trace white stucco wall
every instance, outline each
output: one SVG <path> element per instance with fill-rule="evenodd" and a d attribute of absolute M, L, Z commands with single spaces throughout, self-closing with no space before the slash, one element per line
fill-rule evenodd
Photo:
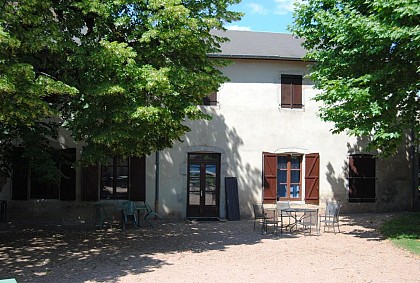
<path fill-rule="evenodd" d="M 271 60 L 236 60 L 235 63 L 222 70 L 231 80 L 219 88 L 217 106 L 203 106 L 202 110 L 214 117 L 209 121 L 190 121 L 186 123 L 192 130 L 183 138 L 183 142 L 176 142 L 173 148 L 161 151 L 159 161 L 159 194 L 157 212 L 168 217 L 186 217 L 187 203 L 187 153 L 192 152 L 212 152 L 221 154 L 221 165 L 220 218 L 226 218 L 224 178 L 228 176 L 237 177 L 241 218 L 252 217 L 252 204 L 262 200 L 262 152 L 280 153 L 285 152 L 294 152 L 302 154 L 320 153 L 320 205 L 332 198 L 342 201 L 344 211 L 353 212 L 401 210 L 410 208 L 411 183 L 409 157 L 404 146 L 398 156 L 385 160 L 377 160 L 376 170 L 377 174 L 376 190 L 377 202 L 366 204 L 347 204 L 347 169 L 348 155 L 352 153 L 362 153 L 365 142 L 345 134 L 333 135 L 330 132 L 332 125 L 321 121 L 316 114 L 320 105 L 312 100 L 316 92 L 308 79 L 303 80 L 303 109 L 280 109 L 281 74 L 303 75 L 307 73 L 306 63 Z M 47 211 L 48 216 L 61 214 L 51 214 L 48 203 L 61 212 L 63 205 L 76 220 L 83 214 L 86 220 L 92 219 L 93 203 L 81 201 L 81 169 L 77 168 L 76 202 L 61 202 L 57 200 L 46 200 L 12 201 L 9 206 L 19 211 L 33 206 L 33 210 L 42 208 Z M 146 201 L 154 207 L 156 188 L 156 154 L 146 157 Z M 77 147 L 79 157 L 81 145 L 71 141 L 68 134 L 63 132 L 59 140 L 59 147 Z M 10 200 L 11 183 L 9 179 L 0 192 L 0 199 Z M 305 195 L 303 175 L 301 196 Z M 302 175 L 305 171 L 305 165 L 303 161 Z M 75 214 L 78 209 L 83 211 L 79 214 Z"/>
<path fill-rule="evenodd" d="M 218 105 L 202 107 L 205 111 L 214 118 L 210 121 L 194 121 L 188 123 L 192 130 L 184 137 L 184 142 L 175 144 L 174 148 L 162 152 L 161 157 L 160 200 L 161 210 L 167 213 L 186 217 L 187 187 L 186 164 L 187 153 L 194 151 L 222 152 L 220 217 L 225 218 L 224 176 L 235 176 L 238 180 L 240 209 L 242 217 L 251 217 L 252 203 L 262 201 L 262 152 L 297 152 L 302 154 L 313 153 L 320 153 L 320 204 L 331 198 L 338 199 L 344 202 L 344 210 L 357 210 L 361 205 L 366 210 L 377 210 L 377 204 L 360 205 L 356 204 L 347 204 L 346 183 L 348 154 L 362 152 L 363 142 L 344 134 L 334 135 L 330 133 L 331 125 L 321 121 L 316 115 L 319 105 L 312 99 L 316 93 L 311 82 L 305 78 L 303 84 L 303 109 L 280 109 L 280 78 L 282 74 L 306 75 L 307 71 L 306 63 L 296 62 L 249 60 L 236 60 L 234 64 L 224 69 L 224 73 L 230 78 L 230 82 L 224 84 L 218 91 Z M 302 180 L 303 189 L 302 193 L 304 197 L 304 180 Z M 401 162 L 406 167 L 406 159 Z"/>

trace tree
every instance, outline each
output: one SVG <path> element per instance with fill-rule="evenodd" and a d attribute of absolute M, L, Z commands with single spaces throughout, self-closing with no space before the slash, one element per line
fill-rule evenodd
<path fill-rule="evenodd" d="M 296 6 L 294 23 L 290 30 L 295 34 L 305 39 L 304 47 L 308 50 L 307 58 L 316 61 L 311 70 L 310 77 L 314 82 L 316 88 L 323 90 L 315 99 L 324 103 L 319 112 L 322 119 L 334 123 L 333 133 L 348 131 L 351 135 L 371 137 L 369 148 L 379 150 L 385 155 L 394 153 L 409 130 L 414 132 L 417 144 L 420 131 L 420 28 L 420 5 L 415 0 L 378 0 L 372 1 L 360 0 L 354 1 L 344 0 L 340 1 L 328 0 L 307 0 Z"/>
<path fill-rule="evenodd" d="M 34 159 L 34 152 L 46 152 L 51 140 L 55 138 L 59 125 L 67 128 L 76 141 L 84 142 L 83 160 L 89 163 L 105 159 L 109 156 L 141 156 L 170 146 L 189 130 L 185 123 L 186 119 L 208 118 L 197 107 L 205 96 L 218 88 L 226 79 L 218 69 L 225 62 L 207 58 L 206 53 L 218 51 L 223 38 L 210 35 L 210 29 L 221 29 L 224 23 L 239 19 L 240 14 L 228 10 L 228 6 L 241 0 L 136 0 L 106 0 L 102 1 L 82 0 L 67 1 L 57 0 L 28 0 L 24 1 L 3 1 L 0 5 L 0 142 L 0 156 L 8 156 L 9 148 L 18 146 L 28 151 L 25 156 Z M 34 138 L 40 140 L 45 147 L 30 149 L 29 144 L 33 145 Z M 3 158 L 3 166 L 8 162 Z M 28 131 L 36 136 L 27 135 Z"/>

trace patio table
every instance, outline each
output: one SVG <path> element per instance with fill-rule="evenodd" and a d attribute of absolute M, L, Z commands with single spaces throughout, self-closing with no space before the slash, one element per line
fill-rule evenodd
<path fill-rule="evenodd" d="M 282 221 L 281 226 L 281 230 L 282 232 L 283 228 L 289 227 L 291 233 L 293 228 L 296 228 L 295 231 L 297 232 L 297 225 L 301 222 L 303 215 L 308 214 L 309 214 L 310 222 L 313 218 L 311 217 L 317 217 L 318 217 L 318 213 L 319 209 L 318 208 L 314 208 L 294 207 L 289 207 L 291 208 L 287 208 L 281 209 L 281 213 L 285 213 L 291 217 L 294 221 L 293 223 L 289 223 L 285 227 Z M 318 222 L 317 218 L 315 218 L 316 220 L 316 228 L 318 231 Z"/>

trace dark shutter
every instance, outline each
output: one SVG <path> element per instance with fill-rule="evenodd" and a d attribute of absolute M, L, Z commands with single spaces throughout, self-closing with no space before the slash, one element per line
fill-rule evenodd
<path fill-rule="evenodd" d="M 305 156 L 305 203 L 310 204 L 319 204 L 319 162 L 320 162 L 318 153 L 312 153 Z"/>
<path fill-rule="evenodd" d="M 130 174 L 129 178 L 130 182 L 129 191 L 129 199 L 135 201 L 145 201 L 146 181 L 146 173 L 145 175 L 146 167 L 146 162 L 144 156 L 140 158 L 136 157 L 130 157 L 130 168 L 129 170 Z"/>
<path fill-rule="evenodd" d="M 212 93 L 208 95 L 205 97 L 204 97 L 203 101 L 203 105 L 209 106 L 213 106 L 217 105 L 217 92 L 212 92 Z"/>
<path fill-rule="evenodd" d="M 263 203 L 276 203 L 277 199 L 277 157 L 275 154 L 263 152 Z"/>
<path fill-rule="evenodd" d="M 94 201 L 98 200 L 98 167 L 97 165 L 93 165 L 91 166 L 82 168 L 82 200 L 87 201 Z"/>
<path fill-rule="evenodd" d="M 358 154 L 349 156 L 349 202 L 375 202 L 376 198 L 375 189 L 376 172 L 375 165 L 376 162 L 374 156 L 365 154 Z"/>
<path fill-rule="evenodd" d="M 63 175 L 60 181 L 60 200 L 76 200 L 76 171 L 74 167 L 74 164 L 76 160 L 76 148 L 69 148 L 67 149 L 61 149 L 61 159 L 60 170 Z"/>
<path fill-rule="evenodd" d="M 240 213 L 239 204 L 238 189 L 237 178 L 235 177 L 226 177 L 225 180 L 226 205 L 227 211 L 227 218 L 229 221 L 233 221 L 240 220 Z"/>
<path fill-rule="evenodd" d="M 27 161 L 23 159 L 18 159 L 14 162 L 13 166 L 12 185 L 12 194 L 11 198 L 14 200 L 27 200 L 28 196 L 28 172 Z"/>
<path fill-rule="evenodd" d="M 298 75 L 281 75 L 281 107 L 286 108 L 302 108 L 302 76 Z"/>

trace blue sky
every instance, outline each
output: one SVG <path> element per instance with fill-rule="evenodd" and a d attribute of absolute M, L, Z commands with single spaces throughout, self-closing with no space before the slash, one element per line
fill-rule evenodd
<path fill-rule="evenodd" d="M 236 30 L 247 30 L 256 31 L 275 32 L 290 33 L 287 29 L 288 25 L 292 24 L 293 20 L 292 11 L 293 13 L 293 4 L 296 0 L 242 0 L 241 4 L 231 6 L 231 10 L 245 13 L 245 14 L 241 21 L 231 23 L 225 26 L 226 28 Z"/>

